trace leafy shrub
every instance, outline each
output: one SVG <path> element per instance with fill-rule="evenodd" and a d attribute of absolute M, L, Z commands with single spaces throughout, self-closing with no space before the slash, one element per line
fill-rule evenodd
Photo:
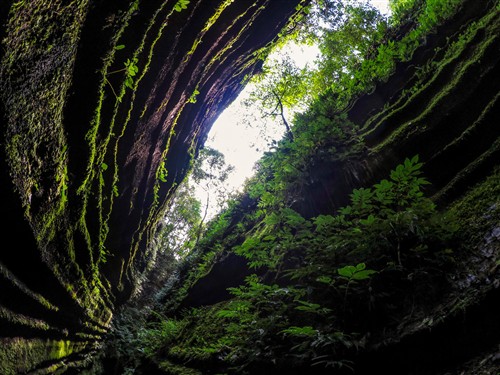
<path fill-rule="evenodd" d="M 454 221 L 439 214 L 435 206 L 423 193 L 423 189 L 428 183 L 421 173 L 422 164 L 416 156 L 406 160 L 392 171 L 389 179 L 383 180 L 372 187 L 354 190 L 351 195 L 351 204 L 343 208 L 335 215 L 321 215 L 307 220 L 292 209 L 277 205 L 260 204 L 261 215 L 252 230 L 244 232 L 246 239 L 233 250 L 249 260 L 249 265 L 260 272 L 246 278 L 244 285 L 228 289 L 233 298 L 213 306 L 190 310 L 183 315 L 180 322 L 166 321 L 148 332 L 150 353 L 167 349 L 170 357 L 178 360 L 205 363 L 223 362 L 238 374 L 250 371 L 261 362 L 274 363 L 281 357 L 289 366 L 306 364 L 324 367 L 349 367 L 348 354 L 353 348 L 363 346 L 366 339 L 362 333 L 368 327 L 357 327 L 353 334 L 353 316 L 360 318 L 371 313 L 374 298 L 389 304 L 401 303 L 388 285 L 381 292 L 385 297 L 377 298 L 377 288 L 387 271 L 398 269 L 403 279 L 420 267 L 425 267 L 442 262 L 438 255 L 441 251 L 449 251 L 449 243 L 455 232 Z"/>

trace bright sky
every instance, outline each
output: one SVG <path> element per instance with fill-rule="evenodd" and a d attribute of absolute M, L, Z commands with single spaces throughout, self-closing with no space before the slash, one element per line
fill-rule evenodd
<path fill-rule="evenodd" d="M 370 0 L 370 3 L 374 6 L 379 9 L 381 13 L 387 15 L 389 12 L 388 0 Z"/>
<path fill-rule="evenodd" d="M 233 165 L 235 170 L 227 181 L 227 186 L 231 189 L 237 190 L 241 189 L 245 179 L 253 175 L 253 168 L 255 163 L 268 148 L 269 141 L 273 139 L 278 140 L 282 138 L 284 126 L 270 122 L 266 124 L 265 134 L 263 134 L 263 120 L 255 119 L 259 123 L 249 124 L 245 120 L 244 111 L 248 111 L 242 103 L 249 93 L 251 88 L 249 84 L 230 106 L 222 113 L 214 124 L 205 145 L 221 151 L 225 156 L 226 163 Z M 295 47 L 293 53 L 296 64 L 301 67 L 307 64 L 312 64 L 318 52 L 317 47 L 313 46 Z M 372 4 L 380 9 L 381 13 L 388 14 L 388 0 L 371 0 Z M 203 192 L 200 188 L 197 194 L 199 199 L 203 202 L 205 201 Z M 213 215 L 218 211 L 218 207 L 210 207 L 209 216 Z"/>
<path fill-rule="evenodd" d="M 242 104 L 252 89 L 251 82 L 229 107 L 222 113 L 214 124 L 205 145 L 216 149 L 224 154 L 227 163 L 235 166 L 235 170 L 228 180 L 227 184 L 236 190 L 241 188 L 246 178 L 252 175 L 255 162 L 269 149 L 268 145 L 271 139 L 278 140 L 283 137 L 284 125 L 258 118 L 251 119 L 256 123 L 248 123 L 248 113 L 245 119 L 245 111 L 249 110 Z M 316 46 L 302 46 L 293 48 L 293 55 L 297 66 L 302 68 L 307 64 L 312 64 L 319 50 Z"/>

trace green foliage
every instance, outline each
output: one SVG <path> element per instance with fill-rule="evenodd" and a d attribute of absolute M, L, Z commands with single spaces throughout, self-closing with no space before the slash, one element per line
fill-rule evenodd
<path fill-rule="evenodd" d="M 273 54 L 265 61 L 263 72 L 252 81 L 256 84 L 249 100 L 250 104 L 257 103 L 262 109 L 262 116 L 276 117 L 284 115 L 284 108 L 293 113 L 303 110 L 328 89 L 332 89 L 337 102 L 336 108 L 342 108 L 342 100 L 349 98 L 353 94 L 349 85 L 353 75 L 359 74 L 359 66 L 365 59 L 375 44 L 381 41 L 387 28 L 386 20 L 377 10 L 366 2 L 360 1 L 316 0 L 308 7 L 301 6 L 294 22 L 281 32 L 281 40 Z M 294 44 L 303 45 L 317 45 L 320 51 L 315 64 L 301 68 L 296 66 L 287 47 Z"/>
<path fill-rule="evenodd" d="M 492 172 L 490 177 L 476 186 L 472 186 L 465 198 L 453 204 L 450 208 L 450 212 L 456 219 L 457 232 L 462 243 L 464 243 L 464 248 L 473 248 L 483 241 L 488 232 L 497 227 L 500 220 L 500 168 L 496 167 Z"/>
<path fill-rule="evenodd" d="M 216 206 L 220 210 L 225 207 L 228 200 L 232 193 L 227 187 L 225 183 L 228 178 L 235 168 L 231 165 L 226 164 L 224 156 L 220 151 L 209 147 L 205 147 L 199 151 L 199 154 L 193 165 L 190 177 L 191 183 L 197 186 L 205 193 L 204 211 L 202 217 L 202 222 L 199 231 L 199 239 L 206 223 L 207 218 L 214 214 L 213 207 Z"/>
<path fill-rule="evenodd" d="M 201 220 L 201 203 L 196 199 L 193 187 L 185 181 L 177 189 L 174 196 L 171 200 L 162 222 L 156 236 L 156 241 L 159 251 L 172 254 L 179 259 L 183 258 L 188 255 L 194 246 L 198 227 Z"/>
<path fill-rule="evenodd" d="M 311 32 L 306 39 L 313 40 L 322 32 L 320 68 L 314 72 L 299 69 L 289 63 L 264 66 L 270 78 L 262 77 L 252 100 L 263 102 L 264 112 L 289 125 L 291 136 L 273 144 L 271 150 L 258 162 L 256 175 L 247 183 L 245 192 L 217 217 L 205 226 L 194 251 L 186 259 L 185 268 L 190 267 L 175 298 L 178 303 L 187 294 L 190 287 L 209 273 L 214 262 L 232 252 L 246 259 L 254 275 L 248 276 L 243 284 L 228 289 L 231 298 L 214 305 L 176 313 L 176 325 L 183 328 L 152 337 L 152 352 L 160 352 L 174 363 L 187 363 L 196 367 L 209 363 L 218 368 L 231 368 L 232 373 L 251 373 L 263 363 L 272 363 L 279 369 L 282 361 L 289 366 L 296 364 L 325 367 L 350 367 L 347 356 L 355 348 L 362 347 L 377 327 L 372 321 L 390 316 L 391 325 L 416 296 L 413 291 L 419 286 L 414 275 L 436 273 L 453 261 L 457 226 L 454 216 L 438 213 L 435 204 L 423 194 L 429 182 L 422 176 L 422 165 L 417 155 L 406 159 L 378 183 L 351 191 L 349 204 L 328 215 L 304 217 L 296 209 L 305 205 L 302 199 L 307 190 L 319 182 L 318 169 L 335 166 L 337 161 L 353 157 L 365 150 L 357 128 L 341 110 L 358 95 L 370 90 L 376 82 L 387 78 L 397 62 L 408 60 L 430 30 L 455 11 L 458 1 L 392 1 L 395 17 L 387 21 L 371 8 L 360 4 L 341 7 L 337 1 L 320 2 L 324 7 L 301 9 L 303 13 L 295 21 Z M 192 175 L 194 182 L 209 178 L 218 183 L 227 171 L 216 151 L 206 150 L 206 164 L 194 168 Z M 410 21 L 416 25 L 403 35 L 393 34 L 397 26 Z M 299 113 L 288 123 L 283 110 L 304 106 Z M 294 36 L 294 30 L 290 29 L 282 32 L 284 38 Z M 196 90 L 188 101 L 196 101 Z M 306 17 L 316 13 L 316 19 Z"/>
<path fill-rule="evenodd" d="M 166 162 L 164 161 L 162 161 L 157 171 L 156 176 L 157 180 L 158 180 L 165 183 L 166 182 L 167 182 L 168 171 L 166 168 Z"/>
<path fill-rule="evenodd" d="M 297 310 L 322 315 L 326 314 L 332 311 L 332 309 L 326 308 L 321 306 L 320 304 L 316 303 L 307 302 L 307 301 L 296 300 L 296 301 L 299 305 L 294 308 Z"/>
<path fill-rule="evenodd" d="M 196 103 L 197 99 L 196 98 L 197 96 L 200 92 L 196 89 L 195 89 L 192 94 L 188 100 L 188 103 Z"/>
<path fill-rule="evenodd" d="M 159 321 L 150 323 L 142 330 L 140 331 L 139 340 L 139 349 L 148 357 L 153 355 L 160 349 L 175 339 L 181 331 L 183 326 L 183 322 L 170 319 L 162 318 L 160 317 Z"/>
<path fill-rule="evenodd" d="M 176 12 L 180 12 L 184 9 L 187 9 L 187 6 L 190 2 L 190 0 L 178 0 L 174 7 L 174 9 Z"/>
<path fill-rule="evenodd" d="M 223 183 L 234 169 L 234 167 L 226 164 L 223 154 L 218 150 L 208 147 L 206 147 L 200 150 L 197 161 L 193 166 L 192 177 L 194 182 L 199 183 L 204 180 L 209 183 L 213 184 L 218 183 Z"/>
<path fill-rule="evenodd" d="M 376 9 L 365 3 L 346 3 L 342 8 L 340 16 L 335 16 L 330 13 L 328 18 L 322 17 L 327 26 L 322 28 L 322 34 L 319 44 L 321 55 L 318 64 L 318 73 L 315 78 L 324 90 L 328 87 L 332 87 L 337 93 L 341 90 L 349 89 L 352 79 L 352 75 L 361 75 L 360 67 L 365 61 L 371 52 L 374 45 L 382 40 L 387 27 L 385 19 L 380 15 Z M 347 83 L 345 77 L 351 78 Z"/>
<path fill-rule="evenodd" d="M 138 69 L 137 65 L 138 59 L 136 58 L 131 59 L 133 60 L 127 59 L 128 60 L 124 63 L 125 67 L 126 77 L 125 82 L 125 86 L 131 89 L 133 89 L 133 84 L 134 82 L 133 77 L 138 73 Z"/>
<path fill-rule="evenodd" d="M 257 173 L 252 182 L 248 185 L 247 190 L 251 197 L 260 200 L 259 206 L 264 212 L 282 207 L 288 207 L 294 202 L 299 201 L 310 183 L 316 179 L 316 165 L 323 165 L 334 162 L 350 154 L 357 154 L 363 147 L 359 138 L 355 137 L 356 126 L 349 121 L 345 115 L 331 113 L 326 107 L 318 106 L 309 110 L 304 114 L 296 116 L 293 134 L 293 140 L 286 138 L 275 144 L 275 152 L 268 152 L 257 162 Z"/>
<path fill-rule="evenodd" d="M 139 69 L 137 65 L 139 59 L 135 57 L 131 59 L 133 60 L 128 59 L 124 63 L 124 68 L 113 71 L 106 74 L 105 80 L 111 89 L 115 97 L 119 101 L 121 101 L 121 96 L 117 94 L 111 83 L 107 78 L 111 75 L 124 72 L 125 73 L 124 86 L 134 90 L 133 84 L 134 86 L 134 77 L 138 74 Z M 126 45 L 118 45 L 113 48 L 117 51 L 124 49 Z"/>
<path fill-rule="evenodd" d="M 372 275 L 376 273 L 376 271 L 367 269 L 365 263 L 360 263 L 355 266 L 350 266 L 350 265 L 337 269 L 338 274 L 349 281 L 360 280 L 364 280 L 369 279 Z"/>
<path fill-rule="evenodd" d="M 272 206 L 272 195 L 266 193 L 262 195 L 265 204 L 261 201 L 260 206 L 266 209 L 266 214 L 258 226 L 234 251 L 248 259 L 250 267 L 258 268 L 264 266 L 275 271 L 281 270 L 284 259 L 292 254 L 305 253 L 308 266 L 285 271 L 293 278 L 299 279 L 307 277 L 312 281 L 330 285 L 338 273 L 336 268 L 329 269 L 327 265 L 336 263 L 340 254 L 362 261 L 366 256 L 402 266 L 402 257 L 424 257 L 436 243 L 445 242 L 452 238 L 455 230 L 452 219 L 439 217 L 432 202 L 424 197 L 422 188 L 429 183 L 421 175 L 421 164 L 416 156 L 396 167 L 390 174 L 390 180 L 384 180 L 370 188 L 355 189 L 351 195 L 351 204 L 339 210 L 339 214 L 335 216 L 322 215 L 307 221 L 292 209 Z M 365 264 L 361 262 L 356 266 L 348 266 L 342 269 L 342 276 L 355 280 L 367 279 L 375 271 L 365 269 Z M 347 272 L 354 272 L 351 276 Z"/>
<path fill-rule="evenodd" d="M 304 326 L 302 327 L 292 326 L 285 329 L 281 331 L 281 332 L 287 335 L 298 336 L 313 336 L 317 334 L 317 330 L 314 329 L 310 326 Z"/>
<path fill-rule="evenodd" d="M 333 98 L 328 106 L 332 109 L 341 111 L 357 96 L 372 89 L 378 81 L 385 81 L 393 71 L 398 61 L 408 61 L 416 49 L 425 42 L 425 36 L 438 25 L 453 15 L 461 4 L 463 0 L 394 0 L 390 2 L 392 16 L 388 19 L 384 18 L 374 7 L 362 1 L 318 0 L 312 2 L 310 7 L 303 8 L 301 15 L 290 31 L 285 30 L 281 33 L 283 41 L 277 46 L 282 49 L 286 43 L 315 44 L 319 46 L 320 53 L 316 61 L 316 66 L 299 69 L 286 57 L 282 61 L 266 62 L 263 75 L 259 76 L 252 101 L 260 104 L 264 109 L 263 114 L 279 115 L 279 101 L 292 112 L 297 112 L 306 105 L 321 103 L 325 98 L 324 93 Z M 406 34 L 400 35 L 399 27 L 413 25 Z"/>
<path fill-rule="evenodd" d="M 295 211 L 280 204 L 265 192 L 256 208 L 260 214 L 253 216 L 251 230 L 241 229 L 245 240 L 232 248 L 234 252 L 248 259 L 249 266 L 259 270 L 260 276 L 256 274 L 246 277 L 245 284 L 227 289 L 232 297 L 226 301 L 208 308 L 188 310 L 181 318 L 183 330 L 162 340 L 163 348 L 169 347 L 169 357 L 178 361 L 221 361 L 232 367 L 235 373 L 251 372 L 254 363 L 270 362 L 282 357 L 288 363 L 308 363 L 312 366 L 331 367 L 350 366 L 349 362 L 343 359 L 343 353 L 364 344 L 359 334 L 345 332 L 355 314 L 359 318 L 372 312 L 373 293 L 390 294 L 391 288 L 378 292 L 372 282 L 380 282 L 386 273 L 398 268 L 406 275 L 430 264 L 445 265 L 438 254 L 449 249 L 448 243 L 457 228 L 449 218 L 442 220 L 435 207 L 423 194 L 423 187 L 428 183 L 421 173 L 422 164 L 417 156 L 407 159 L 390 173 L 390 178 L 377 183 L 373 187 L 354 190 L 351 196 L 351 204 L 340 209 L 336 215 L 321 215 L 307 220 Z M 194 274 L 204 275 L 218 252 L 208 251 Z M 227 230 L 227 222 L 221 223 L 221 230 Z M 363 259 L 370 260 L 370 269 Z"/>
<path fill-rule="evenodd" d="M 319 43 L 321 53 L 317 68 L 308 67 L 300 69 L 294 64 L 289 56 L 265 63 L 263 73 L 254 80 L 256 86 L 247 104 L 262 108 L 262 116 L 274 118 L 285 125 L 287 138 L 273 145 L 278 152 L 268 152 L 258 164 L 259 175 L 254 179 L 260 181 L 249 188 L 249 194 L 254 195 L 264 187 L 264 191 L 258 195 L 261 200 L 261 208 L 266 209 L 281 204 L 288 206 L 299 199 L 309 182 L 315 179 L 314 172 L 315 164 L 322 165 L 362 152 L 364 147 L 356 126 L 350 122 L 342 111 L 359 94 L 371 90 L 377 81 L 384 80 L 391 74 L 397 62 L 408 60 L 430 30 L 456 11 L 460 0 L 440 1 L 431 0 L 425 1 L 393 2 L 393 7 L 400 9 L 389 24 L 375 9 L 362 2 L 345 2 L 327 0 L 312 4 L 312 8 L 304 9 L 300 21 L 295 25 L 300 32 L 284 32 L 283 39 L 293 40 L 307 34 L 304 41 Z M 412 20 L 417 26 L 404 35 L 397 35 L 397 27 L 407 21 L 405 14 L 412 11 Z M 296 112 L 292 122 L 286 118 L 287 114 Z"/>
<path fill-rule="evenodd" d="M 284 114 L 284 110 L 302 106 L 308 101 L 308 97 L 312 91 L 307 78 L 308 73 L 307 68 L 298 68 L 294 62 L 292 56 L 285 52 L 279 54 L 276 58 L 267 60 L 262 73 L 253 79 L 255 86 L 246 102 L 247 107 L 253 106 L 257 103 L 257 107 L 262 111 L 261 116 L 269 116 L 275 118 Z"/>
<path fill-rule="evenodd" d="M 234 250 L 236 254 L 244 256 L 250 261 L 248 265 L 252 268 L 258 268 L 264 266 L 274 270 L 278 270 L 285 255 L 295 247 L 298 242 L 308 241 L 311 232 L 309 229 L 311 225 L 301 216 L 296 212 L 289 208 L 283 208 L 278 211 L 274 211 L 264 217 L 256 232 L 245 240 L 242 245 L 235 248 Z"/>

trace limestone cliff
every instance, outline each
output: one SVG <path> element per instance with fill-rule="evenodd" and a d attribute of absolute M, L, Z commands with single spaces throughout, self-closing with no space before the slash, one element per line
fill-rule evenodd
<path fill-rule="evenodd" d="M 102 336 L 107 330 L 115 308 L 129 296 L 148 259 L 146 246 L 165 203 L 183 177 L 215 118 L 242 88 L 242 82 L 258 68 L 258 57 L 296 11 L 297 0 L 151 1 L 38 0 L 34 1 L 3 1 L 0 5 L 1 64 L 0 69 L 1 173 L 4 245 L 0 257 L 0 373 L 52 373 L 83 364 L 98 346 Z"/>

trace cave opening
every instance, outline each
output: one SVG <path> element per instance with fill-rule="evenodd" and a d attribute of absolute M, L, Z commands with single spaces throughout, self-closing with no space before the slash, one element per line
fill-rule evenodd
<path fill-rule="evenodd" d="M 500 152 L 499 129 L 500 9 L 498 0 L 206 0 L 118 1 L 7 0 L 0 5 L 0 127 L 2 206 L 9 219 L 2 225 L 4 237 L 16 240 L 0 252 L 0 374 L 26 373 L 203 375 L 208 374 L 405 374 L 494 373 L 498 369 L 500 240 Z"/>

